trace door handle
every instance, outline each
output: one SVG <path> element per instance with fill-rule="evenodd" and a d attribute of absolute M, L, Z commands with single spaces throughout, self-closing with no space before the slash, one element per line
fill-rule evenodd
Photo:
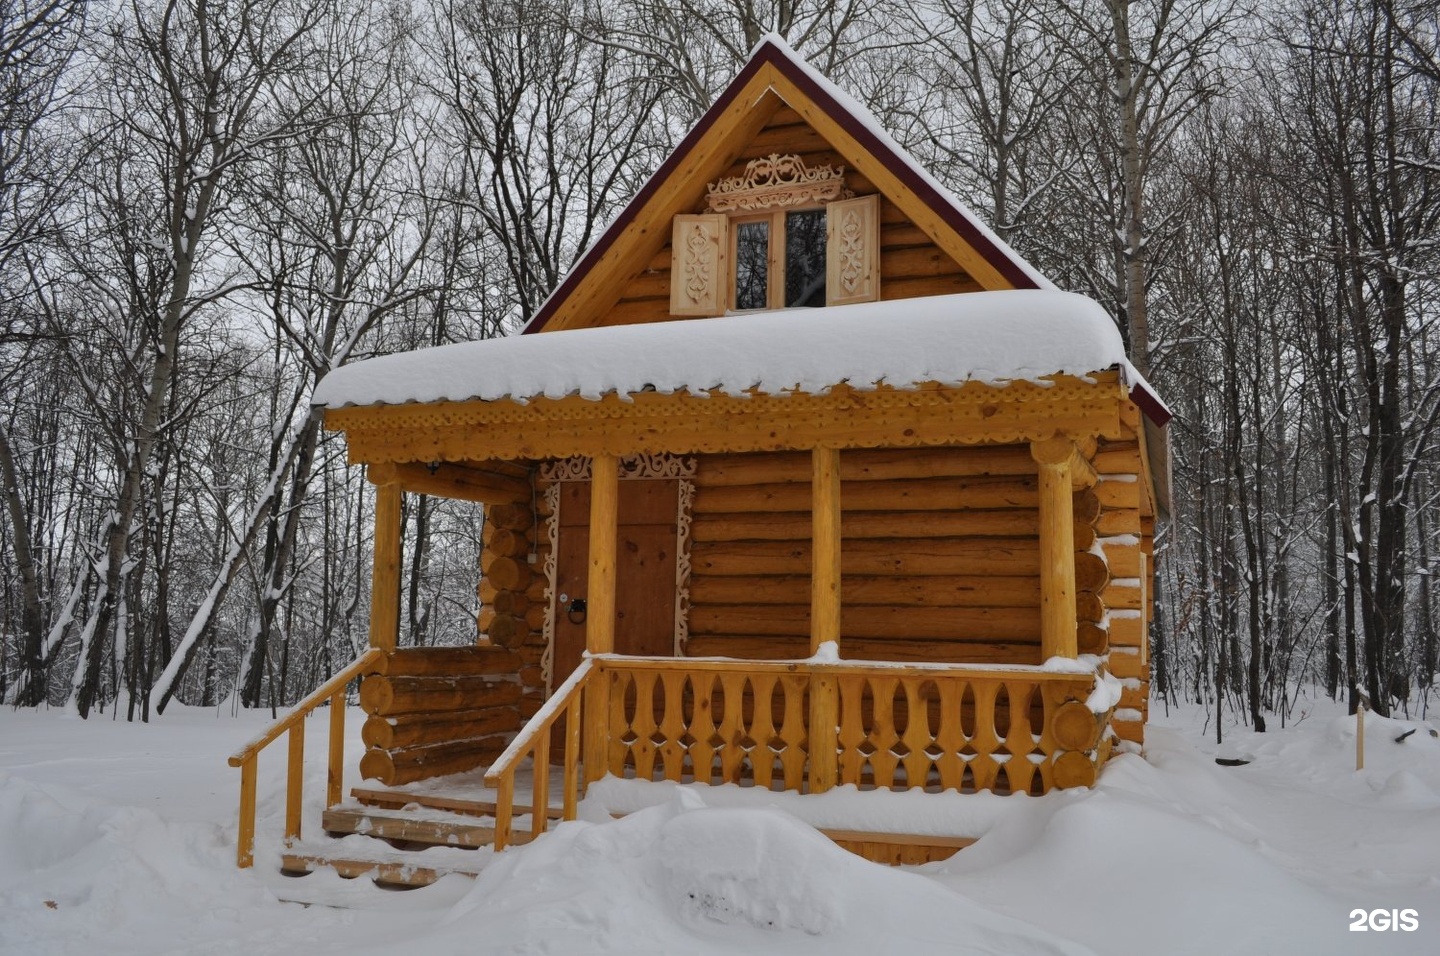
<path fill-rule="evenodd" d="M 587 605 L 585 598 L 575 598 L 569 602 L 566 612 L 567 618 L 570 622 L 577 625 L 584 623 L 586 619 Z"/>

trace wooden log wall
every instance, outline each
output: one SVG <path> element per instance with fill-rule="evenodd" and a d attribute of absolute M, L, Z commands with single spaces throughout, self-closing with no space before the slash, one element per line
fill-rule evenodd
<path fill-rule="evenodd" d="M 881 197 L 881 300 L 980 291 L 980 287 L 957 263 L 930 240 L 921 229 L 910 222 L 895 204 Z M 849 168 L 849 164 L 794 110 L 782 106 L 723 176 L 740 175 L 749 161 L 774 154 L 797 154 L 811 167 L 819 165 L 845 166 L 845 186 L 861 197 L 878 191 L 869 180 Z M 667 238 L 664 248 L 628 282 L 622 298 L 598 324 L 612 325 L 669 320 L 671 247 Z"/>
<path fill-rule="evenodd" d="M 1108 670 L 1123 682 L 1122 698 L 1111 724 L 1120 740 L 1142 746 L 1145 722 L 1148 718 L 1150 675 L 1148 652 L 1148 629 L 1153 611 L 1153 541 L 1154 521 L 1142 485 L 1146 471 L 1142 459 L 1144 448 L 1138 441 L 1102 442 L 1093 460 L 1099 478 L 1095 490 L 1101 508 L 1095 527 L 1098 550 L 1104 554 L 1110 581 L 1096 597 L 1109 625 L 1082 630 L 1082 652 L 1108 655 Z"/>
<path fill-rule="evenodd" d="M 469 770 L 495 760 L 521 725 L 520 702 L 523 690 L 515 675 L 522 662 L 515 650 L 478 644 L 466 647 L 400 649 L 383 659 L 376 672 L 362 679 L 359 701 L 368 716 L 361 735 L 368 748 L 360 762 L 361 776 L 391 786 Z"/>
<path fill-rule="evenodd" d="M 486 506 L 479 588 L 480 610 L 478 625 L 481 643 L 509 649 L 517 658 L 517 676 L 523 692 L 517 706 L 521 717 L 527 719 L 538 710 L 546 695 L 541 661 L 545 652 L 544 623 L 546 584 L 543 568 L 550 549 L 544 517 L 547 510 L 542 491 L 532 498 L 532 502 Z"/>
<path fill-rule="evenodd" d="M 362 776 L 391 786 L 476 768 L 494 760 L 521 726 L 543 704 L 543 577 L 536 573 L 547 545 L 534 541 L 538 515 L 529 502 L 485 505 L 479 588 L 478 644 L 469 647 L 401 649 L 389 656 L 376 674 L 366 677 L 361 686 L 361 705 L 369 716 L 361 732 L 367 748 L 360 765 Z M 517 463 L 488 462 L 486 468 L 512 482 L 530 482 L 531 468 Z"/>
<path fill-rule="evenodd" d="M 842 490 L 842 656 L 851 659 L 969 663 L 1039 664 L 1038 470 L 1025 445 L 965 448 L 848 450 L 840 455 Z M 808 656 L 810 567 L 810 455 L 803 453 L 705 456 L 698 463 L 693 523 L 688 655 L 764 659 Z M 1091 551 L 1101 510 L 1095 491 L 1076 494 L 1077 589 L 1084 595 L 1079 618 L 1094 625 L 1103 619 L 1100 595 L 1109 583 L 1104 561 Z"/>

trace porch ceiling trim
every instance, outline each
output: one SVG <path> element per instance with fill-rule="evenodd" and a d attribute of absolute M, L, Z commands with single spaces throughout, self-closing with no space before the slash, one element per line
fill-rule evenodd
<path fill-rule="evenodd" d="M 1056 437 L 1132 439 L 1140 416 L 1117 372 L 1111 370 L 1083 378 L 1061 375 L 1042 383 L 1015 382 L 1003 387 L 974 382 L 957 385 L 926 384 L 908 389 L 885 387 L 863 390 L 841 385 L 820 394 L 730 396 L 686 393 L 634 393 L 624 396 L 548 398 L 333 408 L 326 411 L 325 429 L 345 432 L 350 463 L 451 462 L 490 458 L 517 460 L 601 455 L 702 453 L 1026 442 Z"/>

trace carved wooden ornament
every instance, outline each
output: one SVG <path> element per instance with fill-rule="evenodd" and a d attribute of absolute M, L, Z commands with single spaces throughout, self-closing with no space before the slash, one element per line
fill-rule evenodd
<path fill-rule="evenodd" d="M 673 315 L 702 317 L 723 314 L 728 298 L 728 221 L 726 215 L 706 215 L 681 215 L 675 217 L 672 237 L 671 292 L 670 310 Z"/>
<path fill-rule="evenodd" d="M 739 212 L 756 211 L 780 207 L 823 204 L 852 195 L 844 187 L 844 167 L 822 166 L 810 169 L 798 155 L 772 155 L 750 161 L 742 175 L 722 179 L 710 185 L 707 197 L 707 209 L 712 212 Z"/>

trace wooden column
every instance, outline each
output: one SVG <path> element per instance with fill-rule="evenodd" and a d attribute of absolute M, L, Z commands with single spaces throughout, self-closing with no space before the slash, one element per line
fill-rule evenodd
<path fill-rule="evenodd" d="M 1031 443 L 1031 454 L 1039 466 L 1039 538 L 1041 581 L 1041 657 L 1046 660 L 1055 656 L 1073 658 L 1077 657 L 1077 638 L 1072 461 L 1078 454 L 1074 441 L 1058 437 L 1053 439 Z"/>
<path fill-rule="evenodd" d="M 379 464 L 368 467 L 368 478 L 376 487 L 369 645 L 392 653 L 395 649 L 398 639 L 402 534 L 402 491 L 393 465 Z"/>
<path fill-rule="evenodd" d="M 840 641 L 841 536 L 841 490 L 838 449 L 816 447 L 812 453 L 812 577 L 811 600 L 811 654 L 817 652 L 821 643 L 828 640 Z"/>
<path fill-rule="evenodd" d="M 841 487 L 838 449 L 816 447 L 812 453 L 812 538 L 811 653 L 816 653 L 825 640 L 839 643 L 841 607 Z M 838 687 L 834 677 L 821 671 L 812 671 L 809 700 L 809 786 L 811 792 L 823 792 L 836 785 L 838 772 Z"/>
<path fill-rule="evenodd" d="M 614 648 L 616 600 L 616 557 L 618 530 L 618 457 L 611 455 L 597 455 L 592 459 L 589 537 L 589 566 L 587 587 L 586 638 L 587 650 L 592 654 L 612 653 Z"/>
<path fill-rule="evenodd" d="M 587 587 L 586 638 L 587 651 L 592 654 L 613 653 L 615 644 L 616 600 L 616 563 L 618 540 L 618 457 L 613 455 L 596 455 L 591 462 L 591 491 L 589 537 L 589 563 Z M 585 693 L 583 734 L 584 776 L 587 784 L 605 775 L 608 735 L 610 673 L 602 669 L 592 674 Z"/>

